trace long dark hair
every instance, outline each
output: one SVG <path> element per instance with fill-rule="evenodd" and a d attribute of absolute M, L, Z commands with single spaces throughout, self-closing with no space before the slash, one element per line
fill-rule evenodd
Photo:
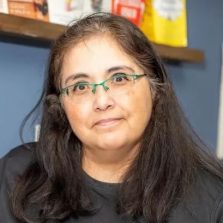
<path fill-rule="evenodd" d="M 104 33 L 109 35 L 116 40 L 123 50 L 148 74 L 153 96 L 153 108 L 150 121 L 145 130 L 138 155 L 125 174 L 119 190 L 119 200 L 117 204 L 117 211 L 121 214 L 125 214 L 132 217 L 142 216 L 149 222 L 159 223 L 166 222 L 171 209 L 179 200 L 183 199 L 199 169 L 204 169 L 222 178 L 222 168 L 216 160 L 208 155 L 198 137 L 193 132 L 185 119 L 178 103 L 171 84 L 160 58 L 154 50 L 152 45 L 142 32 L 135 26 L 124 18 L 106 13 L 101 13 L 88 16 L 74 23 L 55 41 L 50 56 L 46 82 L 42 99 L 43 106 L 40 138 L 34 149 L 34 159 L 16 185 L 12 198 L 13 211 L 18 220 L 25 222 L 32 222 L 29 218 L 27 211 L 32 206 L 38 210 L 38 216 L 43 220 L 54 219 L 61 220 L 72 215 L 77 216 L 95 213 L 89 192 L 88 187 L 85 183 L 81 166 L 81 143 L 72 131 L 58 98 L 58 94 L 60 87 L 60 74 L 64 57 L 69 49 L 81 41 L 92 36 Z"/>

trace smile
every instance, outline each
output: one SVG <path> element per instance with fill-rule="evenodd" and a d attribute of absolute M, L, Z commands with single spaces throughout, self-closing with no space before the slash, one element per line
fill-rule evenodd
<path fill-rule="evenodd" d="M 93 125 L 95 126 L 104 127 L 108 127 L 113 126 L 119 123 L 121 119 L 122 118 L 110 118 L 108 119 L 104 119 L 100 120 Z"/>

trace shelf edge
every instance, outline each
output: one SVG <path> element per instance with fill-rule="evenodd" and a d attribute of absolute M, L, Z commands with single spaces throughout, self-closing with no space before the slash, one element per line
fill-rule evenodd
<path fill-rule="evenodd" d="M 0 13 L 0 32 L 6 33 L 10 35 L 30 38 L 43 40 L 48 41 L 52 41 L 56 39 L 64 30 L 65 26 L 28 18 L 21 17 L 2 13 Z M 173 47 L 156 44 L 153 44 L 157 50 L 159 54 L 163 59 L 177 61 L 182 61 L 194 63 L 200 63 L 204 61 L 204 54 L 201 50 L 184 47 Z"/>

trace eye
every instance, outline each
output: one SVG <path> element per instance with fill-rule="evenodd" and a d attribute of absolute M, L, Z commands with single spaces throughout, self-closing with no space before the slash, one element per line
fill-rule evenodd
<path fill-rule="evenodd" d="M 122 73 L 117 73 L 113 75 L 112 78 L 112 82 L 115 84 L 124 84 L 131 80 L 128 74 Z"/>
<path fill-rule="evenodd" d="M 80 82 L 75 84 L 71 87 L 71 91 L 76 94 L 86 93 L 84 92 L 88 91 L 89 88 L 88 83 L 84 82 Z"/>

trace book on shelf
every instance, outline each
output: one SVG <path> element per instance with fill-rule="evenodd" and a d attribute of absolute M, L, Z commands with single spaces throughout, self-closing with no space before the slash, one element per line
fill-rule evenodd
<path fill-rule="evenodd" d="M 64 25 L 68 25 L 73 21 L 78 19 L 86 15 L 96 12 L 104 11 L 105 12 L 111 12 L 111 0 L 56 0 L 58 1 L 52 0 L 48 0 L 49 10 L 49 20 L 50 22 L 59 24 Z M 57 4 L 54 3 L 57 2 Z"/>
<path fill-rule="evenodd" d="M 145 10 L 141 26 L 142 31 L 148 36 L 150 40 L 158 44 L 174 46 L 175 47 L 187 47 L 187 29 L 186 6 L 186 0 L 145 0 Z"/>
<path fill-rule="evenodd" d="M 130 0 L 132 1 L 126 0 L 112 0 L 112 13 L 113 13 L 117 15 L 122 16 L 128 19 L 133 23 L 138 26 L 142 25 L 141 24 L 145 6 L 145 0 Z"/>
<path fill-rule="evenodd" d="M 48 4 L 47 0 L 8 0 L 8 13 L 14 15 L 29 18 L 36 19 L 40 20 L 47 21 L 49 20 L 48 11 Z"/>
<path fill-rule="evenodd" d="M 8 13 L 8 1 L 6 0 L 0 0 L 0 12 L 3 13 Z"/>

